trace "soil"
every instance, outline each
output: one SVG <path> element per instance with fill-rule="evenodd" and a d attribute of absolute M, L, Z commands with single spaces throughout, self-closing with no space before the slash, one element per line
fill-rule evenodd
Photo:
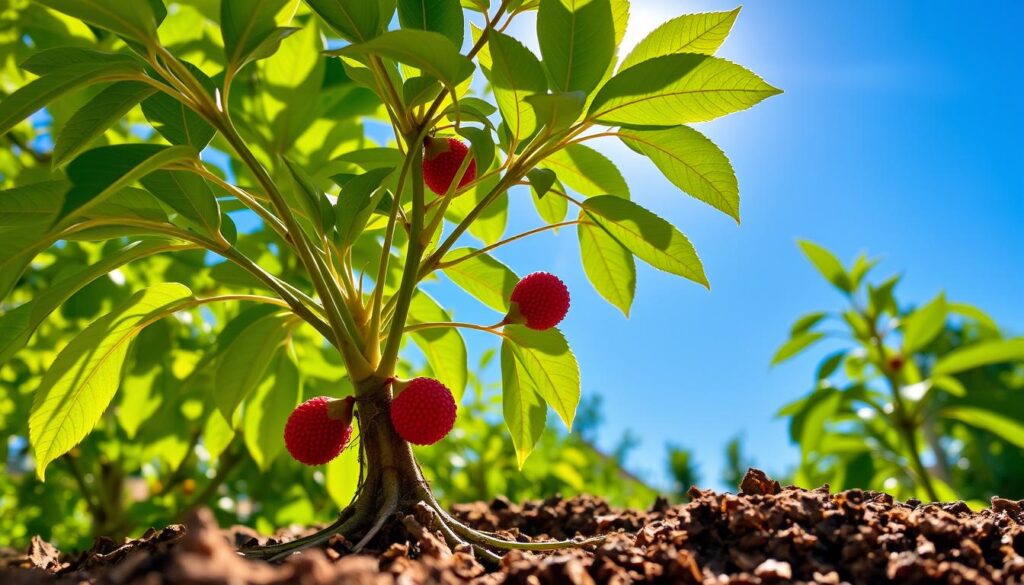
<path fill-rule="evenodd" d="M 508 584 L 673 583 L 733 584 L 817 583 L 830 585 L 872 583 L 1024 584 L 1024 502 L 993 498 L 991 508 L 974 513 L 962 502 L 943 504 L 902 503 L 883 493 L 854 490 L 831 494 L 827 485 L 814 490 L 783 487 L 758 470 L 749 470 L 738 495 L 691 489 L 691 503 L 673 506 L 661 498 L 648 510 L 618 510 L 595 497 L 555 498 L 516 506 L 504 499 L 454 506 L 453 514 L 468 525 L 521 541 L 609 535 L 604 542 L 587 550 L 574 549 L 545 553 L 509 552 L 498 566 L 481 565 L 469 550 L 449 550 L 440 534 L 430 532 L 430 513 L 395 518 L 363 554 L 346 554 L 351 544 L 336 536 L 327 546 L 295 554 L 278 563 L 245 560 L 236 553 L 239 547 L 285 541 L 309 533 L 279 533 L 269 540 L 244 527 L 219 528 L 208 511 L 197 512 L 185 524 L 150 531 L 138 539 L 120 543 L 100 538 L 90 550 L 67 555 L 35 537 L 27 551 L 0 553 L 0 583 L 197 584 L 397 584 L 446 583 Z"/>

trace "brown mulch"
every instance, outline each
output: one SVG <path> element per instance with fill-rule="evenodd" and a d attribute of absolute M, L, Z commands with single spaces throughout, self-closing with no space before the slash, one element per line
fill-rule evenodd
<path fill-rule="evenodd" d="M 338 537 L 325 547 L 296 554 L 277 564 L 245 560 L 236 554 L 236 547 L 253 542 L 254 533 L 245 527 L 219 528 L 208 511 L 197 512 L 184 526 L 172 526 L 124 543 L 101 539 L 89 551 L 65 555 L 36 537 L 26 553 L 0 555 L 0 583 L 195 584 L 382 584 L 456 583 L 501 584 L 680 583 L 733 584 L 814 583 L 828 585 L 872 583 L 1024 584 L 1024 503 L 994 497 L 991 508 L 974 514 L 964 503 L 923 505 L 919 502 L 898 503 L 888 494 L 855 490 L 831 494 L 827 486 L 811 491 L 793 487 L 782 488 L 759 471 L 750 470 L 738 495 L 691 489 L 692 503 L 674 506 L 661 499 L 649 511 L 619 510 L 594 497 L 556 498 L 516 506 L 503 499 L 456 506 L 453 512 L 469 525 L 521 540 L 612 534 L 604 543 L 589 550 L 573 550 L 542 554 L 511 552 L 496 566 L 483 566 L 468 551 L 450 550 L 438 536 L 412 518 L 397 521 L 382 534 L 376 554 L 345 554 L 348 544 Z M 276 538 L 286 540 L 301 534 L 279 534 Z"/>

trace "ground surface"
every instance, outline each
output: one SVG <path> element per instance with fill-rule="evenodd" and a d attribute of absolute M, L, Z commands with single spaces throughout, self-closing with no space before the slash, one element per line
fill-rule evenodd
<path fill-rule="evenodd" d="M 918 502 L 898 503 L 886 494 L 857 491 L 830 494 L 826 486 L 812 491 L 781 487 L 754 469 L 744 479 L 739 496 L 691 489 L 692 503 L 673 507 L 659 501 L 648 511 L 615 510 L 596 498 L 553 499 L 516 506 L 502 500 L 456 506 L 454 514 L 471 526 L 520 540 L 611 534 L 604 543 L 590 549 L 537 554 L 510 552 L 499 566 L 482 566 L 469 552 L 452 551 L 415 516 L 399 518 L 379 537 L 374 554 L 346 555 L 348 543 L 336 538 L 328 546 L 294 555 L 277 564 L 244 560 L 236 554 L 236 547 L 251 544 L 256 535 L 243 527 L 221 530 L 208 512 L 195 514 L 186 525 L 151 531 L 140 539 L 121 544 L 99 540 L 91 551 L 64 555 L 37 538 L 27 551 L 9 552 L 0 559 L 0 583 L 15 585 L 26 583 L 238 584 L 331 583 L 375 584 L 462 583 L 496 584 L 683 583 L 732 584 L 789 583 L 999 583 L 1024 584 L 1024 503 L 995 498 L 991 509 L 973 514 L 964 504 L 922 505 Z M 278 534 L 279 541 L 301 536 L 296 534 Z"/>

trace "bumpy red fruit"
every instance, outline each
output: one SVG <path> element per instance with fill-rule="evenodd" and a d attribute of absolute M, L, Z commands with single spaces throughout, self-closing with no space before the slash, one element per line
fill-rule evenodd
<path fill-rule="evenodd" d="M 445 437 L 453 428 L 457 415 L 457 406 L 450 390 L 439 381 L 428 378 L 415 378 L 408 383 L 393 400 L 391 406 L 391 418 L 394 428 L 405 441 L 418 445 L 431 445 Z"/>
<path fill-rule="evenodd" d="M 339 455 L 347 444 L 353 431 L 351 423 L 353 402 L 351 398 L 339 401 L 323 396 L 308 400 L 297 406 L 290 415 L 285 426 L 284 436 L 286 448 L 293 458 L 304 464 L 312 466 L 325 464 Z"/>
<path fill-rule="evenodd" d="M 568 289 L 558 277 L 546 272 L 536 272 L 525 277 L 516 284 L 510 299 L 513 305 L 505 321 L 511 323 L 522 323 L 534 330 L 545 330 L 555 326 L 563 320 L 570 307 L 570 297 Z"/>
<path fill-rule="evenodd" d="M 423 171 L 424 181 L 431 191 L 438 195 L 446 194 L 465 158 L 470 153 L 467 145 L 455 138 L 428 138 L 424 141 L 425 149 L 422 167 Z M 475 160 L 470 162 L 458 186 L 462 187 L 475 180 L 477 171 Z"/>

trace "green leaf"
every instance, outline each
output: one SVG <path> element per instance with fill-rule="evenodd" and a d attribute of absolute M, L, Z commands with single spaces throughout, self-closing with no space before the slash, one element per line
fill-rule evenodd
<path fill-rule="evenodd" d="M 979 308 L 969 304 L 963 303 L 948 303 L 948 308 L 950 312 L 960 315 L 976 322 L 983 331 L 989 334 L 998 335 L 1000 330 L 999 326 L 993 318 L 984 311 Z"/>
<path fill-rule="evenodd" d="M 488 45 L 492 62 L 488 75 L 499 110 L 513 137 L 519 140 L 528 138 L 536 131 L 538 123 L 534 109 L 525 98 L 535 94 L 546 94 L 547 84 L 543 68 L 536 56 L 516 39 L 502 33 L 492 32 L 488 41 Z"/>
<path fill-rule="evenodd" d="M 737 180 L 731 164 L 723 151 L 701 133 L 685 125 L 661 130 L 637 130 L 621 129 L 617 134 L 627 145 L 647 156 L 675 186 L 692 196 L 725 213 L 739 222 L 739 192 Z"/>
<path fill-rule="evenodd" d="M 334 210 L 331 203 L 324 193 L 313 184 L 312 180 L 302 168 L 286 157 L 282 157 L 290 176 L 292 185 L 292 193 L 305 210 L 305 215 L 312 223 L 317 235 L 322 239 L 325 233 L 329 231 L 329 226 L 335 224 Z"/>
<path fill-rule="evenodd" d="M 139 81 L 122 81 L 115 83 L 103 90 L 78 110 L 67 122 L 58 134 L 53 152 L 53 165 L 60 165 L 75 157 L 93 141 L 104 134 L 111 126 L 119 121 L 133 108 L 156 91 L 153 87 Z"/>
<path fill-rule="evenodd" d="M 32 81 L 18 89 L 0 102 L 0 133 L 5 133 L 30 115 L 48 105 L 51 101 L 72 90 L 87 84 L 128 78 L 139 73 L 138 65 L 122 63 L 110 63 L 63 68 Z"/>
<path fill-rule="evenodd" d="M 546 128 L 549 132 L 554 133 L 567 129 L 578 120 L 586 104 L 587 94 L 579 91 L 574 92 L 528 95 L 525 99 L 534 111 L 538 126 Z"/>
<path fill-rule="evenodd" d="M 823 311 L 816 311 L 804 315 L 797 320 L 792 327 L 790 333 L 791 337 L 799 335 L 808 331 L 824 319 L 827 315 L 827 313 Z"/>
<path fill-rule="evenodd" d="M 466 387 L 468 374 L 467 369 L 468 356 L 466 346 L 462 336 L 456 328 L 430 328 L 417 330 L 411 333 L 411 338 L 422 351 L 435 377 L 451 390 L 457 402 L 460 401 Z M 452 317 L 437 302 L 424 292 L 418 290 L 411 302 L 409 310 L 409 323 L 450 322 Z"/>
<path fill-rule="evenodd" d="M 492 244 L 501 239 L 507 226 L 508 218 L 508 192 L 503 192 L 483 210 L 481 214 L 470 224 L 469 233 L 486 244 Z M 495 174 L 474 184 L 471 189 L 453 200 L 446 213 L 446 217 L 455 222 L 460 221 L 466 217 L 474 207 L 481 203 L 498 181 L 498 176 Z"/>
<path fill-rule="evenodd" d="M 253 321 L 227 345 L 220 359 L 215 376 L 215 385 L 217 389 L 215 400 L 218 408 L 225 418 L 231 421 L 240 403 L 256 388 L 262 379 L 273 356 L 285 340 L 289 330 L 289 319 L 286 314 L 274 313 Z"/>
<path fill-rule="evenodd" d="M 805 255 L 819 272 L 823 276 L 836 287 L 844 292 L 851 293 L 852 289 L 848 275 L 838 258 L 822 246 L 806 240 L 799 240 L 798 244 Z"/>
<path fill-rule="evenodd" d="M 689 240 L 668 222 L 633 202 L 613 195 L 604 195 L 584 201 L 584 209 L 590 218 L 607 231 L 620 243 L 638 257 L 654 267 L 709 287 L 701 262 Z"/>
<path fill-rule="evenodd" d="M 127 437 L 132 440 L 136 439 L 140 429 L 161 407 L 164 395 L 168 390 L 165 380 L 165 370 L 158 368 L 152 368 L 143 374 L 126 376 L 121 385 L 121 398 L 115 412 L 119 425 L 124 429 Z"/>
<path fill-rule="evenodd" d="M 0 317 L 0 365 L 5 363 L 26 345 L 40 324 L 55 310 L 74 294 L 98 278 L 127 263 L 168 250 L 169 246 L 166 242 L 159 241 L 133 242 L 116 253 L 107 256 L 95 263 L 51 283 L 42 291 L 36 294 L 33 299 L 7 312 Z"/>
<path fill-rule="evenodd" d="M 430 103 L 443 89 L 442 85 L 435 78 L 428 76 L 417 76 L 406 79 L 403 84 L 402 91 L 402 100 L 407 107 L 413 107 Z"/>
<path fill-rule="evenodd" d="M 46 49 L 32 54 L 20 65 L 21 69 L 25 70 L 40 76 L 48 75 L 61 69 L 73 67 L 78 68 L 85 67 L 122 65 L 141 72 L 141 66 L 134 56 L 124 53 L 111 53 L 79 47 L 68 46 Z"/>
<path fill-rule="evenodd" d="M 553 224 L 561 222 L 565 220 L 568 212 L 568 201 L 559 195 L 541 196 L 531 181 L 531 195 L 534 205 L 542 219 L 549 224 Z M 558 189 L 564 193 L 564 187 L 558 184 Z M 546 169 L 534 169 L 532 172 L 548 170 Z"/>
<path fill-rule="evenodd" d="M 657 28 L 636 45 L 620 66 L 620 70 L 624 70 L 638 63 L 662 56 L 677 53 L 693 53 L 710 55 L 714 54 L 728 36 L 740 11 L 739 7 L 731 11 L 694 14 L 684 15 L 670 20 Z"/>
<path fill-rule="evenodd" d="M 211 459 L 216 460 L 227 448 L 231 443 L 235 435 L 235 430 L 232 424 L 228 422 L 219 410 L 213 410 L 209 414 L 203 429 L 203 445 L 208 452 Z"/>
<path fill-rule="evenodd" d="M 1024 362 L 1024 338 L 1015 338 L 1015 339 L 987 341 L 959 348 L 944 355 L 938 360 L 933 369 L 933 375 L 949 375 L 988 365 L 1011 362 Z"/>
<path fill-rule="evenodd" d="M 349 180 L 343 185 L 337 200 L 335 217 L 337 228 L 343 246 L 350 246 L 363 231 L 372 213 L 377 206 L 386 191 L 380 187 L 385 178 L 392 173 L 393 167 L 385 167 L 370 170 Z"/>
<path fill-rule="evenodd" d="M 537 18 L 537 33 L 542 57 L 554 90 L 562 92 L 580 91 L 587 95 L 597 87 L 614 60 L 616 49 L 614 18 L 609 0 L 540 0 Z"/>
<path fill-rule="evenodd" d="M 778 349 L 772 360 L 772 365 L 777 365 L 797 355 L 824 337 L 824 333 L 818 332 L 804 332 L 794 336 Z"/>
<path fill-rule="evenodd" d="M 302 390 L 300 373 L 294 357 L 286 350 L 277 352 L 268 368 L 267 376 L 261 381 L 252 396 L 247 400 L 242 422 L 243 436 L 249 452 L 261 470 L 266 471 L 285 445 L 283 438 L 285 424 L 291 412 L 302 398 Z"/>
<path fill-rule="evenodd" d="M 371 0 L 306 0 L 306 2 L 331 28 L 344 38 L 354 43 L 363 42 L 371 39 L 387 27 L 390 14 L 384 16 L 380 2 Z"/>
<path fill-rule="evenodd" d="M 137 0 L 112 2 L 108 0 L 37 0 L 40 4 L 94 25 L 141 42 L 157 39 L 157 20 L 151 2 Z"/>
<path fill-rule="evenodd" d="M 745 68 L 725 60 L 708 56 L 682 53 L 659 57 L 638 64 L 615 75 L 600 89 L 589 110 L 588 118 L 607 125 L 636 126 L 671 126 L 711 120 L 724 115 L 746 109 L 765 99 L 781 92 Z"/>
<path fill-rule="evenodd" d="M 502 392 L 503 414 L 506 425 L 510 433 L 516 454 L 518 466 L 520 470 L 543 434 L 548 410 L 547 405 L 540 396 L 529 374 L 520 377 L 519 371 L 520 367 L 513 350 L 511 341 L 503 340 L 501 350 Z"/>
<path fill-rule="evenodd" d="M 542 166 L 556 172 L 560 181 L 579 194 L 586 196 L 593 196 L 609 194 L 628 199 L 630 198 L 630 190 L 622 174 L 612 161 L 594 149 L 581 144 L 571 144 L 565 148 L 557 151 L 543 160 Z"/>
<path fill-rule="evenodd" d="M 62 204 L 69 185 L 66 181 L 48 181 L 21 186 L 0 192 L 0 299 L 4 299 L 17 282 L 35 255 L 55 241 L 55 237 L 50 232 L 50 228 Z"/>
<path fill-rule="evenodd" d="M 528 383 L 544 401 L 554 409 L 570 431 L 581 394 L 579 370 L 577 362 L 561 332 L 556 327 L 541 332 L 517 325 L 508 325 L 503 330 L 509 348 L 515 359 L 516 368 L 521 384 Z"/>
<path fill-rule="evenodd" d="M 527 177 L 530 183 L 531 188 L 534 194 L 537 198 L 542 199 L 548 192 L 557 180 L 556 174 L 552 171 L 548 169 L 533 169 L 527 173 Z"/>
<path fill-rule="evenodd" d="M 443 264 L 449 264 L 443 268 L 443 272 L 459 287 L 486 305 L 503 314 L 508 311 L 508 303 L 512 291 L 519 280 L 518 276 L 506 266 L 487 254 L 480 254 L 464 260 L 459 259 L 477 251 L 472 248 L 460 248 L 450 251 L 443 259 Z M 457 263 L 450 264 L 458 259 Z"/>
<path fill-rule="evenodd" d="M 470 126 L 462 126 L 456 130 L 462 136 L 470 141 L 470 149 L 473 155 L 478 169 L 489 169 L 494 161 L 495 153 L 495 146 L 490 134 L 487 130 Z"/>
<path fill-rule="evenodd" d="M 66 195 L 57 219 L 63 219 L 73 213 L 83 213 L 114 193 L 158 169 L 172 163 L 193 159 L 197 156 L 195 150 L 187 146 L 166 146 L 151 144 L 122 144 L 96 148 L 85 152 L 69 164 L 66 171 L 72 186 Z"/>
<path fill-rule="evenodd" d="M 324 84 L 326 60 L 321 57 L 322 40 L 321 33 L 312 18 L 302 29 L 282 41 L 278 51 L 272 56 L 258 62 L 258 73 L 262 86 L 257 99 L 262 104 L 263 114 L 270 124 L 261 124 L 260 129 L 274 152 L 284 155 L 315 120 L 318 114 L 321 94 Z"/>
<path fill-rule="evenodd" d="M 464 39 L 464 17 L 459 0 L 399 0 L 397 5 L 399 22 L 402 28 L 424 30 L 437 32 L 449 38 L 456 47 L 461 47 Z"/>
<path fill-rule="evenodd" d="M 446 37 L 439 33 L 429 31 L 404 29 L 386 32 L 371 40 L 326 52 L 326 54 L 336 56 L 367 56 L 374 55 L 388 58 L 415 67 L 439 80 L 449 88 L 453 88 L 472 74 L 474 67 L 472 61 L 461 55 L 458 48 Z"/>
<path fill-rule="evenodd" d="M 283 39 L 297 31 L 297 28 L 277 27 L 276 15 L 290 4 L 291 0 L 230 0 L 221 2 L 220 22 L 222 36 L 227 62 L 227 70 L 233 74 L 252 61 L 269 56 L 275 52 Z"/>
<path fill-rule="evenodd" d="M 944 294 L 940 294 L 925 306 L 919 308 L 906 318 L 902 325 L 903 337 L 903 353 L 907 355 L 913 354 L 931 342 L 944 328 L 948 313 L 948 309 Z"/>
<path fill-rule="evenodd" d="M 187 171 L 156 170 L 140 180 L 144 187 L 194 225 L 211 235 L 219 233 L 221 222 L 220 208 L 211 188 L 203 177 Z"/>
<path fill-rule="evenodd" d="M 198 151 L 206 147 L 214 137 L 216 131 L 203 117 L 170 95 L 161 92 L 153 95 L 142 102 L 142 112 L 157 132 L 173 145 L 191 145 Z M 189 64 L 188 68 L 211 95 L 215 92 L 215 84 L 201 70 Z"/>
<path fill-rule="evenodd" d="M 82 440 L 95 425 L 111 401 L 120 383 L 122 366 L 131 342 L 144 327 L 172 312 L 192 295 L 186 286 L 174 283 L 153 285 L 135 294 L 114 311 L 92 323 L 65 347 L 47 370 L 35 395 L 29 421 L 30 441 L 34 449 L 38 477 L 43 480 L 47 465 Z"/>
<path fill-rule="evenodd" d="M 634 298 L 636 284 L 636 268 L 633 254 L 621 244 L 604 229 L 588 222 L 578 224 L 577 228 L 580 245 L 581 259 L 585 274 L 598 293 L 610 303 L 620 309 L 627 318 Z M 581 211 L 579 221 L 587 220 L 587 216 Z"/>
<path fill-rule="evenodd" d="M 957 420 L 980 429 L 993 433 L 1002 439 L 1024 450 L 1024 424 L 1014 419 L 999 413 L 978 407 L 958 406 L 956 407 L 948 407 L 940 410 L 939 415 L 948 419 Z"/>

